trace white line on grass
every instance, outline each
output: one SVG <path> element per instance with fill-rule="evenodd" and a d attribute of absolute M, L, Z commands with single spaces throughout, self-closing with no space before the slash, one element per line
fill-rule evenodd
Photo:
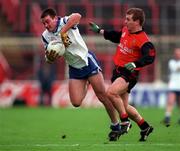
<path fill-rule="evenodd" d="M 130 143 L 126 143 L 114 144 L 108 143 L 106 144 L 90 144 L 86 145 L 82 144 L 25 144 L 27 145 L 23 144 L 3 144 L 5 145 L 0 144 L 1 147 L 8 147 L 6 146 L 10 147 L 8 146 L 15 147 L 23 147 L 27 146 L 36 147 L 71 147 L 86 146 L 104 147 L 104 146 L 108 147 L 109 145 L 109 147 L 128 146 L 146 146 L 144 145 L 153 146 L 165 146 L 163 147 L 169 146 L 173 147 L 180 146 L 180 144 L 175 144 L 159 143 L 147 143 L 149 144 L 144 143 L 134 144 Z"/>

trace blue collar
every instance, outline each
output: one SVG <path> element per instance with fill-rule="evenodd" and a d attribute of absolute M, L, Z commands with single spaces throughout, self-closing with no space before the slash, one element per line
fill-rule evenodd
<path fill-rule="evenodd" d="M 60 22 L 61 18 L 59 16 L 57 22 L 57 23 L 55 31 L 52 32 L 55 33 L 59 30 L 58 29 Z"/>

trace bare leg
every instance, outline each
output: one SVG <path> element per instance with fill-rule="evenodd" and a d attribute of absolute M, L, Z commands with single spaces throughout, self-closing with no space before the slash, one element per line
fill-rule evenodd
<path fill-rule="evenodd" d="M 176 98 L 176 94 L 172 92 L 169 92 L 168 97 L 166 108 L 166 114 L 168 114 L 170 116 L 172 112 Z"/>
<path fill-rule="evenodd" d="M 127 104 L 128 106 L 128 100 L 124 100 L 121 95 L 125 94 L 128 88 L 128 84 L 130 84 L 124 80 L 124 79 L 120 77 L 116 79 L 111 85 L 108 89 L 107 92 L 108 97 L 111 101 L 114 107 L 118 111 L 120 119 L 121 119 L 121 127 L 120 134 L 122 135 L 128 132 L 131 127 L 131 123 L 128 117 L 128 115 L 126 109 Z"/>
<path fill-rule="evenodd" d="M 128 83 L 122 78 L 121 77 L 117 79 L 116 79 L 108 89 L 107 92 L 108 97 L 111 101 L 118 112 L 120 117 L 122 116 L 120 115 L 126 114 L 126 110 L 124 106 L 124 100 L 122 100 L 121 95 L 122 94 L 126 92 L 128 87 Z"/>
<path fill-rule="evenodd" d="M 95 93 L 98 98 L 103 104 L 105 107 L 108 114 L 110 118 L 112 123 L 118 123 L 118 120 L 116 116 L 116 112 L 115 109 L 112 104 L 107 97 L 106 93 L 105 92 L 105 86 L 103 77 L 101 72 L 99 72 L 99 73 L 88 78 L 89 82 L 90 82 Z"/>
<path fill-rule="evenodd" d="M 147 138 L 150 133 L 152 133 L 153 129 L 153 127 L 148 124 L 142 117 L 137 110 L 137 109 L 130 105 L 128 103 L 129 94 L 127 92 L 121 95 L 122 100 L 123 98 L 125 108 L 129 116 L 132 120 L 136 122 L 141 130 L 140 134 L 141 136 L 139 140 L 140 141 L 146 141 Z"/>
<path fill-rule="evenodd" d="M 121 96 L 125 103 L 124 105 L 128 114 L 131 119 L 137 123 L 139 123 L 143 118 L 142 117 L 137 110 L 137 109 L 132 106 L 128 104 L 129 95 L 127 92 L 121 95 Z"/>
<path fill-rule="evenodd" d="M 178 98 L 178 104 L 179 114 L 180 116 L 180 95 L 178 94 L 177 98 L 178 96 L 177 100 Z M 179 116 L 178 123 L 179 125 L 180 123 L 180 118 Z"/>
<path fill-rule="evenodd" d="M 176 101 L 176 94 L 173 92 L 169 92 L 168 95 L 167 102 L 166 106 L 165 117 L 163 122 L 167 127 L 170 126 L 170 122 L 171 116 L 175 101 Z"/>
<path fill-rule="evenodd" d="M 88 84 L 87 85 L 87 80 L 71 79 L 69 81 L 69 93 L 71 102 L 73 106 L 78 107 L 80 106 L 87 92 L 87 88 Z"/>

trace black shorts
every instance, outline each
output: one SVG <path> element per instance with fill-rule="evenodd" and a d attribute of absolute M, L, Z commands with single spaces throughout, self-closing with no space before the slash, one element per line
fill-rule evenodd
<path fill-rule="evenodd" d="M 122 77 L 124 79 L 125 79 L 126 82 L 129 82 L 129 84 L 127 92 L 130 93 L 131 89 L 135 86 L 138 80 L 139 75 L 139 71 L 135 71 L 131 72 L 125 68 L 117 66 L 116 66 L 114 70 L 113 69 L 113 74 L 111 80 L 111 82 L 114 82 L 117 78 Z"/>

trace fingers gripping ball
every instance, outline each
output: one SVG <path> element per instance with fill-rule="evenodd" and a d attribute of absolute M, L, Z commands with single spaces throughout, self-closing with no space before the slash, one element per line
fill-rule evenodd
<path fill-rule="evenodd" d="M 59 56 L 63 56 L 65 52 L 65 47 L 63 43 L 63 42 L 57 40 L 53 40 L 55 41 L 51 41 L 48 45 L 47 47 L 47 51 L 51 52 L 50 51 L 52 50 L 55 51 L 58 55 Z"/>
<path fill-rule="evenodd" d="M 70 40 L 69 35 L 68 37 L 67 33 L 61 33 L 61 38 L 65 46 L 65 47 L 69 47 L 69 46 L 72 42 Z"/>

